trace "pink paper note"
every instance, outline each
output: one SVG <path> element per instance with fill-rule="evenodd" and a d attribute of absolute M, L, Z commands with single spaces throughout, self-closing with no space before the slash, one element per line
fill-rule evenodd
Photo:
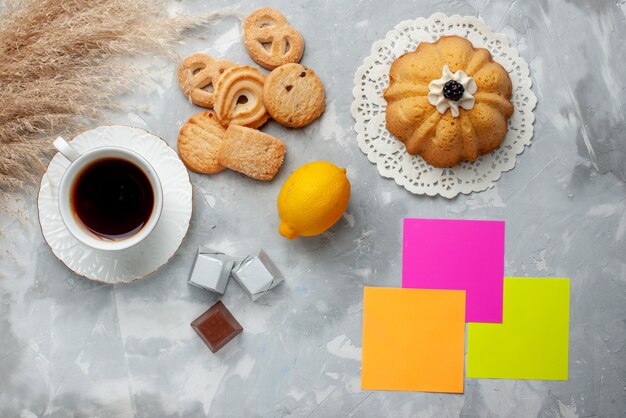
<path fill-rule="evenodd" d="M 427 219 L 408 219 L 404 221 L 402 287 L 410 288 L 466 290 L 466 322 L 502 322 L 503 279 L 504 273 L 504 221 L 482 221 Z"/>

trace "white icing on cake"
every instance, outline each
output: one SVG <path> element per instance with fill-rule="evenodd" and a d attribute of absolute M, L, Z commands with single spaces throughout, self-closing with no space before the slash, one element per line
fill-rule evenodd
<path fill-rule="evenodd" d="M 447 64 L 443 67 L 442 78 L 430 82 L 428 98 L 429 102 L 436 107 L 439 112 L 443 115 L 449 108 L 453 117 L 459 117 L 459 107 L 469 110 L 473 108 L 475 103 L 474 95 L 477 90 L 477 86 L 473 78 L 469 76 L 464 72 L 460 70 L 452 74 Z M 464 95 L 457 101 L 451 100 L 445 97 L 443 92 L 444 86 L 449 80 L 453 80 L 464 86 Z"/>

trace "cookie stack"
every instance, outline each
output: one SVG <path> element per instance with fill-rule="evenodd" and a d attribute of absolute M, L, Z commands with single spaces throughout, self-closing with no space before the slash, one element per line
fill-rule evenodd
<path fill-rule="evenodd" d="M 179 84 L 184 94 L 195 104 L 212 110 L 198 113 L 189 119 L 181 128 L 178 140 L 178 148 L 181 159 L 189 169 L 200 173 L 213 174 L 228 168 L 258 180 L 272 180 L 282 165 L 286 146 L 279 139 L 257 130 L 271 117 L 283 126 L 294 128 L 302 127 L 319 118 L 325 108 L 324 88 L 320 80 L 314 72 L 298 63 L 303 55 L 304 41 L 301 34 L 289 24 L 284 16 L 274 8 L 262 8 L 249 15 L 244 24 L 243 33 L 244 43 L 251 58 L 259 65 L 271 71 L 268 75 L 251 66 L 239 65 L 227 60 L 214 58 L 207 54 L 198 53 L 185 58 L 178 69 Z"/>

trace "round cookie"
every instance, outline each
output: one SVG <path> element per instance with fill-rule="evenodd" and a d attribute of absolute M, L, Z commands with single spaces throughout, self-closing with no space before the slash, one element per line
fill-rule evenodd
<path fill-rule="evenodd" d="M 265 75 L 255 68 L 248 66 L 236 66 L 225 71 L 217 82 L 214 95 L 214 109 L 220 122 L 226 127 L 232 124 L 254 128 L 258 128 L 268 120 L 269 116 L 263 103 L 263 87 L 265 79 Z"/>
<path fill-rule="evenodd" d="M 323 84 L 316 74 L 310 69 L 295 63 L 291 63 L 279 67 L 273 70 L 266 78 L 263 90 L 263 102 L 270 116 L 279 123 L 287 127 L 296 128 L 304 126 L 318 118 L 325 111 L 325 98 Z"/>
<path fill-rule="evenodd" d="M 259 65 L 270 70 L 287 63 L 299 62 L 304 52 L 304 40 L 300 32 L 290 25 L 282 13 L 270 7 L 266 7 L 257 10 L 250 14 L 244 23 L 243 32 L 244 44 L 251 58 Z"/>
<path fill-rule="evenodd" d="M 196 114 L 189 119 L 181 128 L 178 138 L 178 150 L 180 158 L 187 167 L 193 171 L 201 173 L 212 174 L 222 171 L 225 167 L 218 162 L 218 156 L 220 147 L 225 133 L 225 129 L 218 120 L 214 112 L 210 111 L 204 111 Z"/>
<path fill-rule="evenodd" d="M 195 104 L 209 109 L 213 107 L 214 92 L 204 90 L 210 86 L 214 89 L 217 82 L 225 70 L 237 65 L 230 61 L 221 59 L 217 60 L 208 54 L 200 53 L 196 53 L 184 59 L 178 70 L 178 77 L 179 85 L 187 97 Z"/>

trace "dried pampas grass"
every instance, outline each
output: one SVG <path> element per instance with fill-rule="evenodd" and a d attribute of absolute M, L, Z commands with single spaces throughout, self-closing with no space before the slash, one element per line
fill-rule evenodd
<path fill-rule="evenodd" d="M 183 31 L 225 14 L 220 12 L 194 18 L 171 17 L 167 15 L 164 0 L 15 0 L 2 3 L 0 15 L 0 192 L 17 191 L 37 183 L 52 152 L 51 139 L 60 134 L 71 135 L 87 122 L 98 117 L 100 110 L 116 108 L 112 98 L 133 80 L 132 74 L 119 58 L 153 53 L 174 56 L 170 46 L 181 37 Z"/>

